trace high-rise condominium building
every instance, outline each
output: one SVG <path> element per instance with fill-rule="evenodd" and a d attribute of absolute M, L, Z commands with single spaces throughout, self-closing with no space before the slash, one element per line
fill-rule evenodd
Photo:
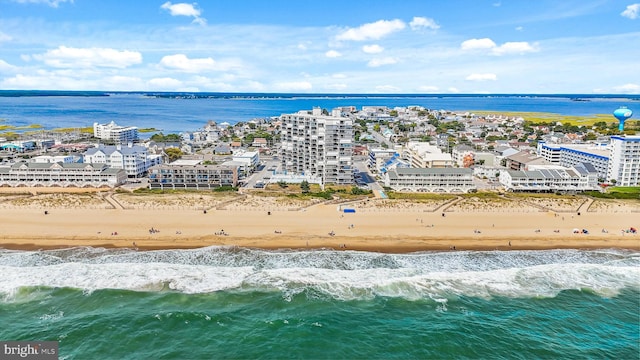
<path fill-rule="evenodd" d="M 608 171 L 608 178 L 616 180 L 619 186 L 640 186 L 640 136 L 612 136 L 610 140 L 611 155 L 610 156 L 610 163 Z"/>
<path fill-rule="evenodd" d="M 315 108 L 311 111 L 302 111 L 292 114 L 283 114 L 280 118 L 282 122 L 281 152 L 283 169 L 298 174 L 310 175 L 319 178 L 323 184 L 353 184 L 352 152 L 353 124 L 350 118 L 342 116 L 339 110 L 335 110 L 329 115 L 325 113 L 319 108 Z"/>

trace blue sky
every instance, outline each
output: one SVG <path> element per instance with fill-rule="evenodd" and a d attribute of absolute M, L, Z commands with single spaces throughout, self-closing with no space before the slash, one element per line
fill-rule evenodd
<path fill-rule="evenodd" d="M 572 93 L 640 94 L 640 0 L 355 0 L 203 0 L 195 2 L 140 0 L 0 0 L 0 89 L 139 91 L 356 93 Z"/>

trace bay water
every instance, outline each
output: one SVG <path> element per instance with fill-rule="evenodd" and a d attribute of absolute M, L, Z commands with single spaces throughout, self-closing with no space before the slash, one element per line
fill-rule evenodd
<path fill-rule="evenodd" d="M 598 114 L 610 114 L 622 105 L 640 111 L 640 95 L 627 95 L 623 97 L 578 95 L 536 96 L 510 95 L 491 96 L 457 95 L 429 96 L 357 95 L 320 95 L 288 94 L 284 95 L 264 94 L 236 94 L 225 96 L 213 94 L 209 97 L 199 97 L 191 98 L 184 94 L 166 93 L 156 96 L 146 93 L 116 93 L 105 96 L 101 93 L 91 93 L 87 96 L 55 96 L 58 92 L 36 92 L 0 91 L 0 117 L 5 123 L 16 126 L 41 125 L 45 129 L 91 127 L 95 121 L 102 124 L 115 121 L 118 125 L 160 129 L 164 134 L 198 130 L 211 120 L 219 124 L 225 122 L 232 124 L 249 121 L 256 118 L 268 118 L 319 107 L 330 110 L 342 106 L 354 106 L 359 110 L 364 106 L 384 106 L 391 107 L 421 106 L 428 109 L 457 111 L 540 112 L 565 115 L 588 116 Z M 616 121 L 612 114 L 611 121 Z"/>

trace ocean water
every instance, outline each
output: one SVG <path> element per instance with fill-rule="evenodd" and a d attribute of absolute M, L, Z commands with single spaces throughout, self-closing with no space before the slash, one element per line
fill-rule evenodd
<path fill-rule="evenodd" d="M 504 359 L 637 359 L 640 355 L 640 253 L 623 250 L 577 250 L 458 252 L 426 252 L 401 254 L 324 250 L 303 251 L 293 250 L 271 251 L 230 247 L 138 252 L 128 249 L 81 248 L 39 251 L 0 250 L 0 340 L 58 340 L 62 359 Z"/>
<path fill-rule="evenodd" d="M 612 96 L 568 95 L 529 96 L 521 95 L 439 95 L 430 96 L 406 95 L 402 96 L 386 95 L 351 95 L 241 94 L 226 96 L 211 93 L 211 97 L 187 98 L 170 97 L 179 94 L 165 93 L 159 98 L 143 93 L 119 93 L 106 96 L 95 96 L 103 93 L 64 93 L 92 96 L 52 96 L 60 92 L 36 92 L 0 91 L 0 119 L 15 126 L 38 124 L 47 129 L 67 127 L 91 127 L 94 122 L 103 123 L 114 121 L 119 125 L 161 129 L 165 134 L 199 130 L 210 120 L 233 124 L 259 118 L 267 118 L 317 107 L 329 109 L 342 106 L 355 106 L 360 109 L 364 106 L 422 106 L 426 108 L 459 111 L 512 111 L 545 112 L 566 115 L 587 116 L 597 114 L 610 114 L 621 105 L 640 111 L 640 95 Z M 587 101 L 573 101 L 577 98 Z"/>

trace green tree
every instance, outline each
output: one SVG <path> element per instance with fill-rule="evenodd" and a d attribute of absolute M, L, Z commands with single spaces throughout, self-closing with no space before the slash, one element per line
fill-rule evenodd
<path fill-rule="evenodd" d="M 172 147 L 164 150 L 164 151 L 167 156 L 169 160 L 169 162 L 172 162 L 180 158 L 183 154 L 183 152 L 178 148 Z"/>
<path fill-rule="evenodd" d="M 308 182 L 309 181 L 303 180 L 300 184 L 301 189 L 303 194 L 309 193 L 310 189 L 310 186 Z"/>
<path fill-rule="evenodd" d="M 181 142 L 181 136 L 178 134 L 169 134 L 165 135 L 161 132 L 153 135 L 149 138 L 153 141 L 158 142 Z"/>

